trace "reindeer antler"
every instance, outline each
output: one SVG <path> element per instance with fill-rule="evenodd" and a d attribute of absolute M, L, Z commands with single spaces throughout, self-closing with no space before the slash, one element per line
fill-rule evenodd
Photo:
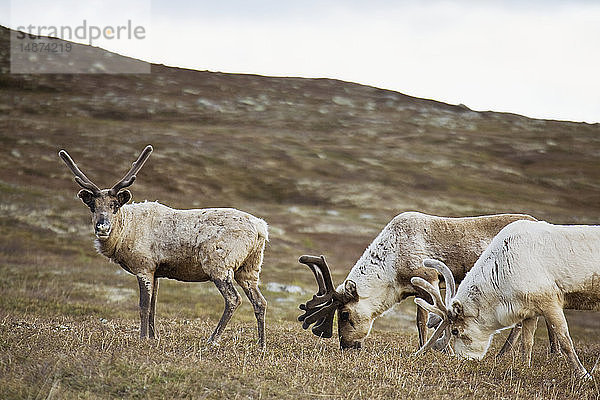
<path fill-rule="evenodd" d="M 299 321 L 303 322 L 303 328 L 307 329 L 311 324 L 315 324 L 312 329 L 313 334 L 321 337 L 328 338 L 332 337 L 333 333 L 333 321 L 336 310 L 342 303 L 333 286 L 329 268 L 323 256 L 318 257 L 305 255 L 299 258 L 299 262 L 305 264 L 310 268 L 314 275 L 318 285 L 318 292 L 314 295 L 312 299 L 298 307 L 306 312 L 298 317 Z"/>
<path fill-rule="evenodd" d="M 75 181 L 82 187 L 91 191 L 95 195 L 100 193 L 101 191 L 98 186 L 93 183 L 77 166 L 76 164 L 70 156 L 65 150 L 59 150 L 59 156 L 71 170 L 75 176 Z"/>
<path fill-rule="evenodd" d="M 153 146 L 147 145 L 138 158 L 132 165 L 132 167 L 126 175 L 110 189 L 109 194 L 115 195 L 122 189 L 132 185 L 136 179 L 136 175 L 143 166 L 153 150 Z"/>
<path fill-rule="evenodd" d="M 424 353 L 433 347 L 440 350 L 446 347 L 450 339 L 450 334 L 449 330 L 451 321 L 448 316 L 448 311 L 447 307 L 456 293 L 456 284 L 452 272 L 445 264 L 440 261 L 431 259 L 425 259 L 422 264 L 426 267 L 435 269 L 443 275 L 446 282 L 446 289 L 445 304 L 443 301 L 439 289 L 423 279 L 419 277 L 415 277 L 411 278 L 411 283 L 415 286 L 424 290 L 429 293 L 433 300 L 433 304 L 429 304 L 424 300 L 420 298 L 415 298 L 415 303 L 427 311 L 435 314 L 442 318 L 442 322 L 438 326 L 430 338 L 418 351 L 415 355 L 419 355 Z"/>
<path fill-rule="evenodd" d="M 456 293 L 456 286 L 454 277 L 452 271 L 442 262 L 438 260 L 432 259 L 423 259 L 423 265 L 428 268 L 433 268 L 437 270 L 444 278 L 446 283 L 446 287 L 445 304 L 448 305 Z"/>

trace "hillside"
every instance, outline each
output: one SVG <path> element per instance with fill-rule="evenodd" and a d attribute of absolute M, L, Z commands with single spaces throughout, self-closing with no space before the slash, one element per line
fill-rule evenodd
<path fill-rule="evenodd" d="M 37 310 L 48 316 L 120 318 L 137 324 L 135 280 L 94 253 L 88 211 L 75 196 L 78 187 L 56 153 L 66 148 L 86 174 L 100 186 L 107 187 L 119 179 L 147 143 L 156 149 L 131 189 L 135 201 L 156 200 L 176 208 L 235 207 L 264 218 L 270 224 L 271 238 L 265 256 L 262 285 L 275 282 L 300 286 L 307 292 L 313 291 L 314 279 L 297 261 L 299 254 L 326 254 L 339 283 L 367 245 L 394 215 L 411 209 L 441 215 L 458 216 L 520 211 L 556 223 L 598 223 L 600 216 L 600 125 L 532 119 L 512 114 L 473 111 L 467 108 L 408 96 L 400 93 L 331 79 L 278 78 L 189 70 L 152 64 L 150 74 L 111 75 L 105 74 L 33 75 L 9 74 L 8 29 L 0 28 L 0 266 L 0 317 L 32 318 Z M 216 323 L 222 302 L 213 286 L 165 282 L 158 312 L 167 318 L 212 318 Z M 293 324 L 298 303 L 310 296 L 267 291 L 270 321 Z M 411 303 L 378 323 L 375 329 L 412 332 Z M 598 326 L 597 320 L 572 315 L 583 333 Z M 253 321 L 247 301 L 231 321 Z M 102 49 L 89 48 L 101 58 Z M 216 305 L 204 310 L 207 301 Z"/>
<path fill-rule="evenodd" d="M 153 65 L 151 74 L 133 75 L 2 75 L 2 146 L 4 154 L 0 161 L 3 200 L 12 208 L 3 218 L 22 219 L 33 210 L 41 216 L 26 223 L 61 233 L 65 226 L 78 226 L 77 232 L 88 233 L 84 209 L 71 200 L 76 188 L 70 175 L 55 155 L 58 149 L 66 148 L 101 186 L 115 182 L 143 146 L 151 142 L 157 150 L 134 188 L 135 200 L 156 199 L 176 207 L 235 206 L 264 216 L 275 229 L 274 263 L 304 251 L 328 253 L 334 265 L 351 265 L 366 243 L 393 215 L 405 210 L 418 210 L 443 215 L 469 215 L 509 211 L 525 212 L 558 223 L 596 223 L 600 204 L 599 170 L 600 125 L 526 119 L 519 115 L 474 112 L 462 107 L 409 97 L 396 92 L 327 79 L 274 78 L 186 70 Z M 327 243 L 342 242 L 334 247 L 318 245 L 324 238 Z M 55 215 L 61 207 L 73 214 Z M 40 200 L 26 201 L 33 191 Z M 9 31 L 2 29 L 4 44 Z"/>

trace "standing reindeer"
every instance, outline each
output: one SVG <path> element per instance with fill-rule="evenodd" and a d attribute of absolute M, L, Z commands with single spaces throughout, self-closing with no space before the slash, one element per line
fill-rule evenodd
<path fill-rule="evenodd" d="M 334 313 L 338 312 L 338 333 L 341 348 L 360 348 L 368 335 L 375 319 L 389 309 L 409 296 L 430 299 L 428 292 L 411 284 L 411 277 L 419 277 L 437 287 L 439 283 L 438 271 L 422 266 L 422 258 L 438 258 L 447 261 L 457 281 L 461 281 L 470 268 L 498 232 L 511 222 L 523 219 L 535 220 L 532 216 L 520 214 L 507 214 L 461 218 L 438 217 L 416 212 L 406 212 L 394 217 L 368 247 L 349 273 L 344 283 L 335 289 L 324 257 L 304 256 L 298 260 L 310 268 L 315 276 L 319 287 L 318 293 L 308 302 L 299 307 L 306 312 L 299 317 L 305 330 L 314 323 L 312 331 L 317 336 L 332 337 Z M 420 348 L 425 343 L 427 312 L 417 307 L 417 324 Z M 508 340 L 503 352 L 518 338 L 515 332 Z"/>
<path fill-rule="evenodd" d="M 600 311 L 600 226 L 572 225 L 553 225 L 545 222 L 517 221 L 503 228 L 478 259 L 457 289 L 446 293 L 445 303 L 437 289 L 419 277 L 412 278 L 412 284 L 430 293 L 434 303 L 428 303 L 422 299 L 415 299 L 418 306 L 438 315 L 443 320 L 428 342 L 418 352 L 426 352 L 436 340 L 445 334 L 447 342 L 452 337 L 454 350 L 459 357 L 481 360 L 486 353 L 493 336 L 496 332 L 523 321 L 523 335 L 532 344 L 537 317 L 541 315 L 545 317 L 576 374 L 581 377 L 591 377 L 580 361 L 575 351 L 563 309 L 588 310 Z M 426 259 L 424 265 L 438 270 L 450 282 L 454 279 L 452 271 L 442 261 Z M 531 346 L 525 349 L 528 363 L 531 364 Z"/>
<path fill-rule="evenodd" d="M 140 338 L 156 338 L 158 333 L 155 327 L 155 313 L 159 278 L 168 278 L 190 282 L 212 281 L 225 299 L 225 310 L 208 342 L 217 342 L 234 312 L 241 302 L 241 298 L 233 283 L 234 279 L 242 288 L 253 306 L 258 325 L 259 346 L 265 347 L 265 315 L 267 303 L 258 287 L 265 243 L 268 239 L 267 225 L 263 220 L 241 211 L 229 208 L 178 210 L 153 202 L 127 204 L 132 194 L 124 188 L 131 186 L 153 149 L 149 144 L 133 164 L 129 172 L 110 189 L 101 190 L 81 171 L 65 150 L 59 152 L 60 157 L 75 175 L 75 180 L 82 188 L 77 195 L 90 209 L 96 237 L 96 246 L 99 252 L 137 277 L 140 293 Z"/>

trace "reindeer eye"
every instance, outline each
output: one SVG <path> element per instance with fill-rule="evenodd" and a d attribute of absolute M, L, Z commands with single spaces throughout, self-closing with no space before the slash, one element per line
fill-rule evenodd
<path fill-rule="evenodd" d="M 343 311 L 345 312 L 341 312 L 340 317 L 340 318 L 342 321 L 346 321 L 349 320 L 349 312 L 347 311 Z"/>
<path fill-rule="evenodd" d="M 455 336 L 458 336 L 458 329 L 455 328 L 451 330 L 451 334 Z"/>

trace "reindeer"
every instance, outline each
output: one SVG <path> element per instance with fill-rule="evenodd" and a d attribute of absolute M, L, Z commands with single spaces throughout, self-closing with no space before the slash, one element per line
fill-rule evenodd
<path fill-rule="evenodd" d="M 428 350 L 437 339 L 445 335 L 447 341 L 452 337 L 454 350 L 459 357 L 481 360 L 486 353 L 494 334 L 523 320 L 523 336 L 532 344 L 537 316 L 544 316 L 577 375 L 586 378 L 591 378 L 577 356 L 569 332 L 563 309 L 600 310 L 600 286 L 598 282 L 600 274 L 600 226 L 570 226 L 552 225 L 545 222 L 517 221 L 507 226 L 497 235 L 466 276 L 456 291 L 449 291 L 444 302 L 437 289 L 419 277 L 412 278 L 412 284 L 430 293 L 433 300 L 433 305 L 422 299 L 415 299 L 418 306 L 442 318 L 442 322 L 429 340 L 417 353 L 422 353 Z M 454 279 L 453 272 L 442 261 L 426 259 L 423 265 L 436 269 L 445 276 L 446 282 Z M 527 362 L 531 365 L 531 347 L 526 349 Z"/>
<path fill-rule="evenodd" d="M 319 289 L 314 298 L 299 307 L 305 312 L 299 318 L 305 330 L 313 323 L 312 331 L 315 335 L 328 338 L 332 336 L 334 313 L 338 313 L 338 334 L 341 348 L 360 348 L 364 340 L 369 334 L 374 320 L 396 304 L 410 296 L 415 296 L 429 300 L 430 296 L 427 292 L 411 283 L 411 277 L 420 277 L 434 286 L 439 284 L 438 271 L 423 267 L 421 259 L 437 257 L 447 261 L 459 283 L 495 235 L 505 226 L 514 221 L 522 219 L 536 220 L 529 215 L 509 214 L 461 218 L 445 218 L 414 212 L 405 212 L 395 217 L 380 233 L 368 247 L 349 273 L 344 282 L 335 289 L 332 282 L 330 272 L 324 257 L 302 256 L 299 261 L 309 267 L 315 276 Z M 416 321 L 419 337 L 419 348 L 425 343 L 427 328 L 426 324 L 427 312 L 418 307 Z M 510 348 L 519 335 L 518 326 L 508 339 L 503 352 Z M 430 318 L 429 328 L 440 322 Z"/>
<path fill-rule="evenodd" d="M 90 209 L 96 237 L 95 243 L 98 251 L 136 277 L 139 284 L 140 338 L 158 338 L 158 332 L 155 326 L 155 315 L 159 278 L 167 278 L 189 282 L 212 281 L 225 299 L 225 307 L 221 319 L 209 339 L 209 343 L 217 343 L 232 315 L 241 302 L 241 298 L 233 283 L 233 279 L 240 285 L 253 306 L 258 326 L 258 339 L 261 347 L 265 347 L 265 315 L 267 303 L 258 286 L 265 244 L 268 239 L 267 225 L 263 220 L 236 209 L 224 208 L 177 210 L 155 202 L 148 202 L 127 204 L 133 195 L 126 188 L 133 184 L 138 173 L 152 152 L 152 146 L 147 145 L 125 176 L 109 189 L 102 190 L 83 173 L 64 149 L 59 152 L 60 157 L 75 175 L 75 180 L 82 188 L 77 195 Z"/>

